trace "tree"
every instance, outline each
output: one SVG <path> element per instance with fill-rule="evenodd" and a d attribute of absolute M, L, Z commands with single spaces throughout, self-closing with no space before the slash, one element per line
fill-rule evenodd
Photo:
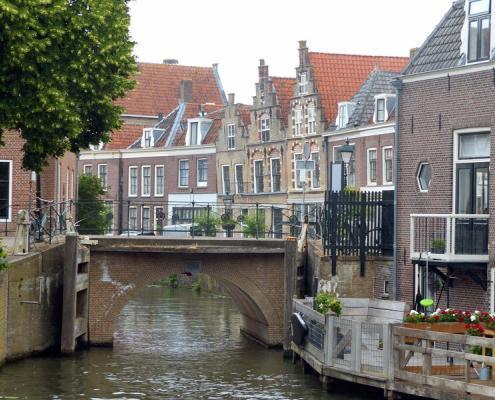
<path fill-rule="evenodd" d="M 113 217 L 112 213 L 107 207 L 104 200 L 101 199 L 105 192 L 98 177 L 91 175 L 81 175 L 79 178 L 77 210 L 77 216 L 79 223 L 78 232 L 82 234 L 104 234 L 110 226 Z"/>
<path fill-rule="evenodd" d="M 49 156 L 59 157 L 69 150 L 74 152 L 109 140 L 108 133 L 120 127 L 122 108 L 115 105 L 115 100 L 124 96 L 126 92 L 133 88 L 134 82 L 131 78 L 137 68 L 132 54 L 133 44 L 129 35 L 130 16 L 126 0 L 0 0 L 0 103 L 0 144 L 4 145 L 1 133 L 3 129 L 19 130 L 25 140 L 23 168 L 39 172 L 46 163 Z"/>
<path fill-rule="evenodd" d="M 245 216 L 243 223 L 243 227 L 242 231 L 244 235 L 249 236 L 254 238 L 259 237 L 264 237 L 267 227 L 265 224 L 265 217 L 264 212 L 259 212 L 257 216 L 256 214 Z"/>

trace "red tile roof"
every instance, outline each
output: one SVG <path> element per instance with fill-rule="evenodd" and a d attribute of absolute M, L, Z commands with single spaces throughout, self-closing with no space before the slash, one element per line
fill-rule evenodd
<path fill-rule="evenodd" d="M 146 126 L 140 125 L 134 125 L 126 123 L 122 125 L 122 128 L 118 131 L 112 133 L 110 142 L 105 145 L 105 150 L 118 150 L 127 148 L 143 135 L 143 129 Z"/>
<path fill-rule="evenodd" d="M 296 80 L 294 78 L 271 77 L 281 109 L 281 116 L 283 125 L 286 126 L 288 123 L 289 108 L 290 104 L 290 100 L 294 95 L 294 87 Z"/>
<path fill-rule="evenodd" d="M 211 105 L 205 105 L 204 108 L 206 112 L 206 118 L 212 119 L 213 123 L 205 136 L 203 140 L 203 144 L 214 144 L 218 135 L 218 132 L 221 126 L 221 120 L 224 116 L 224 111 L 223 106 Z M 173 146 L 185 146 L 185 139 L 187 131 L 187 120 L 191 118 L 197 118 L 200 108 L 200 104 L 187 104 L 182 121 L 183 129 L 179 129 L 176 134 L 173 144 Z"/>
<path fill-rule="evenodd" d="M 246 127 L 248 127 L 251 123 L 251 110 L 252 106 L 241 104 L 239 106 L 239 113 L 242 124 Z"/>
<path fill-rule="evenodd" d="M 211 103 L 222 105 L 222 95 L 216 81 L 213 68 L 209 67 L 200 67 L 176 65 L 143 63 L 139 63 L 139 71 L 134 78 L 137 81 L 136 86 L 124 99 L 120 99 L 117 103 L 125 108 L 124 114 L 154 116 L 160 113 L 166 115 L 172 111 L 177 106 L 180 95 L 180 84 L 182 80 L 192 80 L 192 103 Z"/>
<path fill-rule="evenodd" d="M 359 89 L 375 66 L 378 66 L 381 70 L 399 73 L 405 66 L 409 62 L 409 58 L 399 57 L 373 56 L 353 55 L 309 52 L 309 61 L 313 68 L 313 75 L 317 89 L 321 97 L 321 101 L 324 113 L 328 123 L 332 123 L 336 119 L 338 103 L 342 101 L 349 101 Z"/>

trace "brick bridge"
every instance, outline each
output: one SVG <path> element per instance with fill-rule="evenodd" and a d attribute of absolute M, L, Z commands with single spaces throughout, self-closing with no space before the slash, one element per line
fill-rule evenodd
<path fill-rule="evenodd" d="M 89 296 L 89 342 L 94 345 L 108 345 L 112 343 L 116 320 L 124 306 L 133 295 L 141 289 L 170 275 L 190 272 L 191 266 L 195 266 L 195 270 L 214 278 L 229 293 L 242 315 L 241 329 L 245 332 L 266 344 L 272 346 L 281 344 L 284 338 L 284 314 L 287 319 L 286 304 L 290 304 L 292 290 L 285 290 L 286 283 L 294 280 L 293 273 L 285 273 L 294 270 L 296 242 L 277 240 L 225 239 L 177 239 L 150 237 L 107 237 L 99 236 L 93 238 L 99 243 L 90 247 Z"/>

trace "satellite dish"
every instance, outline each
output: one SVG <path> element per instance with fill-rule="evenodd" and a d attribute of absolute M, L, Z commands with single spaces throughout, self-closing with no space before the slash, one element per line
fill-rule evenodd
<path fill-rule="evenodd" d="M 309 142 L 305 142 L 303 152 L 305 160 L 309 160 L 311 156 L 311 147 Z"/>

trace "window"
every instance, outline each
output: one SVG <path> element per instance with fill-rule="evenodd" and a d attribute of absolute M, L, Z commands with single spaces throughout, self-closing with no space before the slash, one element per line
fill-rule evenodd
<path fill-rule="evenodd" d="M 241 164 L 236 164 L 235 167 L 235 171 L 236 189 L 236 193 L 240 194 L 244 193 L 244 189 L 243 172 L 243 165 Z"/>
<path fill-rule="evenodd" d="M 143 146 L 141 147 L 148 148 L 152 147 L 152 140 L 153 130 L 151 129 L 144 129 L 143 138 Z"/>
<path fill-rule="evenodd" d="M 264 191 L 263 166 L 263 160 L 255 160 L 254 163 L 254 175 L 255 179 L 254 192 L 257 193 L 263 193 Z"/>
<path fill-rule="evenodd" d="M 320 168 L 319 153 L 314 151 L 311 155 L 311 160 L 314 161 L 314 171 L 311 171 L 312 188 L 317 189 L 315 188 L 320 188 Z"/>
<path fill-rule="evenodd" d="M 164 232 L 163 231 L 165 216 L 163 207 L 155 207 L 154 210 L 154 230 L 158 233 L 156 234 L 160 235 Z"/>
<path fill-rule="evenodd" d="M 236 130 L 236 126 L 233 124 L 229 124 L 227 128 L 228 128 L 228 149 L 231 150 L 235 149 L 235 142 Z"/>
<path fill-rule="evenodd" d="M 280 159 L 278 158 L 274 158 L 272 159 L 271 160 L 271 191 L 274 192 L 280 192 L 281 190 L 281 168 Z"/>
<path fill-rule="evenodd" d="M 12 190 L 12 161 L 0 161 L 0 219 L 10 221 L 11 219 Z"/>
<path fill-rule="evenodd" d="M 375 149 L 368 149 L 368 184 L 371 185 L 376 185 L 377 181 L 377 175 L 376 177 L 377 167 L 377 150 Z"/>
<path fill-rule="evenodd" d="M 295 111 L 295 136 L 301 136 L 302 134 L 302 110 L 301 108 L 297 108 Z"/>
<path fill-rule="evenodd" d="M 137 229 L 137 208 L 135 207 L 130 207 L 129 210 L 129 227 L 128 225 L 129 230 L 134 231 L 138 230 Z"/>
<path fill-rule="evenodd" d="M 427 163 L 423 163 L 419 166 L 417 178 L 419 187 L 421 192 L 428 192 L 431 183 L 432 171 L 431 165 Z"/>
<path fill-rule="evenodd" d="M 267 117 L 263 117 L 261 120 L 261 141 L 264 142 L 268 142 L 270 139 L 270 119 Z"/>
<path fill-rule="evenodd" d="M 353 153 L 349 163 L 344 165 L 345 173 L 344 178 L 345 176 L 345 183 L 347 187 L 355 187 L 356 185 L 355 163 L 356 153 L 356 148 L 354 144 L 349 144 L 354 148 Z M 341 147 L 335 147 L 334 150 L 334 163 L 342 164 L 342 160 Z"/>
<path fill-rule="evenodd" d="M 103 190 L 105 190 L 106 192 L 108 185 L 108 173 L 107 164 L 98 164 L 98 176 L 100 180 Z"/>
<path fill-rule="evenodd" d="M 490 0 L 471 0 L 469 4 L 469 15 L 468 38 L 468 62 L 472 62 L 486 60 L 490 59 L 490 17 Z"/>
<path fill-rule="evenodd" d="M 129 168 L 129 186 L 128 195 L 131 197 L 137 196 L 138 192 L 138 167 L 136 166 L 132 166 L 130 167 Z"/>
<path fill-rule="evenodd" d="M 283 235 L 283 213 L 281 208 L 273 208 L 273 213 L 272 218 L 273 224 L 272 228 L 273 234 L 273 238 L 280 239 L 282 239 Z"/>
<path fill-rule="evenodd" d="M 92 165 L 84 165 L 84 170 L 83 174 L 88 176 L 92 175 Z"/>
<path fill-rule="evenodd" d="M 223 165 L 222 168 L 222 174 L 223 190 L 223 194 L 231 193 L 230 192 L 230 169 L 229 165 Z"/>
<path fill-rule="evenodd" d="M 386 184 L 392 184 L 393 182 L 393 156 L 392 147 L 387 147 L 383 148 L 383 183 Z"/>
<path fill-rule="evenodd" d="M 196 222 L 199 217 L 211 211 L 208 207 L 194 207 L 173 207 L 172 212 L 172 225 L 183 224 L 188 224 L 193 222 L 193 212 L 194 214 L 194 221 Z"/>
<path fill-rule="evenodd" d="M 338 128 L 343 129 L 341 128 L 345 128 L 348 122 L 347 105 L 344 104 L 339 106 L 338 123 Z"/>
<path fill-rule="evenodd" d="M 299 94 L 304 95 L 302 94 L 307 94 L 308 90 L 307 72 L 302 72 L 301 74 L 300 72 L 299 87 Z"/>
<path fill-rule="evenodd" d="M 298 153 L 294 155 L 294 160 L 295 160 L 294 164 L 295 176 L 295 185 L 296 189 L 302 189 L 304 184 L 304 172 L 300 172 L 302 171 L 296 169 L 297 161 L 301 161 L 302 159 L 302 153 Z"/>
<path fill-rule="evenodd" d="M 151 194 L 151 167 L 149 166 L 143 166 L 142 169 L 142 196 L 150 196 Z"/>
<path fill-rule="evenodd" d="M 198 143 L 198 122 L 192 122 L 190 125 L 190 145 L 197 145 Z"/>
<path fill-rule="evenodd" d="M 179 163 L 179 187 L 187 187 L 189 184 L 189 160 L 180 160 Z"/>
<path fill-rule="evenodd" d="M 197 183 L 198 187 L 206 187 L 208 183 L 208 160 L 206 159 L 199 159 L 197 163 Z"/>
<path fill-rule="evenodd" d="M 164 194 L 164 167 L 163 165 L 161 166 L 155 166 L 155 196 L 163 196 Z"/>
<path fill-rule="evenodd" d="M 490 133 L 475 133 L 473 134 L 463 134 L 459 135 L 459 149 L 458 158 L 463 159 L 490 158 Z"/>
<path fill-rule="evenodd" d="M 316 115 L 315 108 L 314 106 L 310 106 L 307 110 L 308 116 L 308 134 L 315 134 L 316 132 Z"/>
<path fill-rule="evenodd" d="M 143 206 L 141 212 L 142 222 L 141 227 L 142 225 L 142 230 L 143 232 L 147 232 L 151 231 L 151 223 L 150 212 L 150 208 L 146 206 Z"/>
<path fill-rule="evenodd" d="M 385 121 L 385 99 L 381 98 L 380 98 L 376 100 L 376 123 L 380 123 Z"/>

